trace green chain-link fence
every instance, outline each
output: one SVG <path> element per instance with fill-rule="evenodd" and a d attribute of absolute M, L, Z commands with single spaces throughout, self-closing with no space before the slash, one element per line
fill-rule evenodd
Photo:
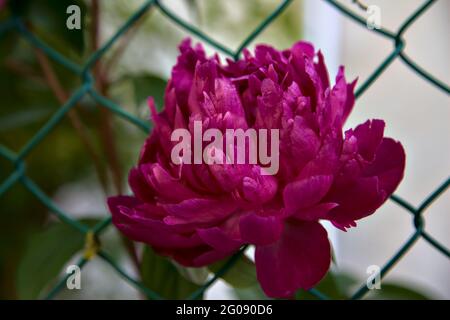
<path fill-rule="evenodd" d="M 90 95 L 99 105 L 108 109 L 118 116 L 127 120 L 148 133 L 151 128 L 146 122 L 127 112 L 117 104 L 100 94 L 94 87 L 95 80 L 91 72 L 94 65 L 113 45 L 123 35 L 152 7 L 158 10 L 165 16 L 184 30 L 196 36 L 209 45 L 234 59 L 238 59 L 245 48 L 284 11 L 293 0 L 284 0 L 242 43 L 236 51 L 230 49 L 205 34 L 194 26 L 184 21 L 171 11 L 159 0 L 148 0 L 140 9 L 136 11 L 114 35 L 98 50 L 91 55 L 83 65 L 76 64 L 50 47 L 33 34 L 19 17 L 15 16 L 0 24 L 0 38 L 7 32 L 17 32 L 32 45 L 40 49 L 52 59 L 77 75 L 82 79 L 82 84 L 45 124 L 25 145 L 18 153 L 14 153 L 4 146 L 0 145 L 0 155 L 12 163 L 15 169 L 0 185 L 0 196 L 4 195 L 14 184 L 20 183 L 50 210 L 55 216 L 86 236 L 86 247 L 84 256 L 76 263 L 81 269 L 94 256 L 98 256 L 109 264 L 113 269 L 150 299 L 161 299 L 158 294 L 130 276 L 105 252 L 101 248 L 95 249 L 93 255 L 92 248 L 95 243 L 95 238 L 111 224 L 111 217 L 106 218 L 91 228 L 73 219 L 56 205 L 26 174 L 26 158 L 33 149 L 38 147 L 41 142 L 77 103 L 86 95 Z M 355 97 L 359 98 L 389 66 L 398 57 L 418 76 L 449 95 L 450 88 L 423 69 L 404 53 L 405 43 L 403 36 L 409 27 L 427 11 L 436 0 L 428 0 L 415 10 L 401 25 L 396 33 L 383 28 L 371 30 L 367 28 L 368 32 L 374 32 L 393 42 L 394 49 L 389 55 L 357 89 Z M 450 184 L 450 177 L 443 181 L 417 208 L 395 194 L 390 199 L 411 214 L 414 228 L 412 234 L 391 259 L 387 261 L 381 270 L 382 279 L 421 237 L 442 254 L 450 259 L 450 250 L 438 242 L 425 230 L 423 214 L 433 201 L 446 191 Z M 210 286 L 233 266 L 245 249 L 245 247 L 233 256 L 228 261 L 214 276 L 187 299 L 195 299 L 201 296 Z M 360 25 L 366 29 L 366 19 L 356 14 L 335 0 L 323 0 Z M 65 275 L 47 295 L 47 299 L 52 299 L 65 285 L 69 275 Z M 365 283 L 353 294 L 352 299 L 362 298 L 369 290 Z M 321 299 L 328 299 L 326 293 L 312 288 L 309 292 Z"/>

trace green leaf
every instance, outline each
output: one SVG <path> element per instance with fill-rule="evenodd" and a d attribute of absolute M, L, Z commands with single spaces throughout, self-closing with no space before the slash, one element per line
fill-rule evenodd
<path fill-rule="evenodd" d="M 234 290 L 236 297 L 240 300 L 268 300 L 269 298 L 265 295 L 263 291 L 259 285 L 252 285 L 254 286 L 243 288 L 234 288 Z"/>
<path fill-rule="evenodd" d="M 38 298 L 43 289 L 53 280 L 57 277 L 63 267 L 72 256 L 78 251 L 83 248 L 84 238 L 84 234 L 81 233 L 64 223 L 55 223 L 44 230 L 34 234 L 29 238 L 26 248 L 18 267 L 16 287 L 19 299 L 34 299 Z"/>
<path fill-rule="evenodd" d="M 258 283 L 256 277 L 256 271 L 254 263 L 244 254 L 242 254 L 239 259 L 221 278 L 225 281 L 232 286 L 236 288 L 244 288 L 251 287 Z M 228 259 L 223 260 L 213 264 L 208 267 L 213 273 L 216 273 L 227 263 Z"/>
<path fill-rule="evenodd" d="M 36 123 L 48 118 L 52 111 L 51 108 L 45 107 L 40 107 L 38 106 L 34 108 L 30 108 L 30 110 L 21 110 L 12 114 L 8 114 L 0 119 L 0 132 L 9 131 L 7 130 L 16 129 L 27 125 Z"/>
<path fill-rule="evenodd" d="M 398 284 L 390 283 L 381 283 L 381 289 L 370 290 L 366 297 L 367 299 L 382 300 L 427 300 L 432 299 L 425 294 L 418 291 L 414 288 L 409 287 Z"/>
<path fill-rule="evenodd" d="M 145 75 L 132 76 L 132 81 L 134 89 L 134 94 L 136 106 L 140 106 L 147 98 L 151 96 L 154 98 L 157 109 L 161 110 L 164 104 L 164 95 L 165 89 L 167 82 L 159 77 L 152 75 L 145 74 Z"/>
<path fill-rule="evenodd" d="M 330 271 L 314 288 L 319 291 L 331 299 L 347 299 L 350 297 L 350 293 L 352 289 L 357 282 L 357 280 L 347 274 L 343 273 L 336 273 Z M 319 298 L 307 291 L 303 290 L 299 290 L 296 294 L 296 299 L 303 300 L 319 300 Z"/>
<path fill-rule="evenodd" d="M 347 297 L 349 299 L 354 292 L 358 287 L 359 287 L 360 283 L 355 277 L 347 273 L 343 272 L 338 272 L 340 273 L 334 273 L 336 282 L 343 295 Z"/>
<path fill-rule="evenodd" d="M 145 286 L 159 294 L 162 297 L 166 299 L 184 299 L 186 298 L 195 291 L 201 287 L 189 281 L 180 274 L 174 264 L 168 259 L 154 253 L 150 247 L 146 246 L 144 250 L 141 267 L 141 272 L 142 280 Z"/>
<path fill-rule="evenodd" d="M 207 267 L 201 267 L 197 268 L 189 267 L 184 267 L 175 262 L 173 262 L 179 273 L 188 280 L 198 285 L 203 285 L 207 280 L 210 273 L 209 272 Z"/>

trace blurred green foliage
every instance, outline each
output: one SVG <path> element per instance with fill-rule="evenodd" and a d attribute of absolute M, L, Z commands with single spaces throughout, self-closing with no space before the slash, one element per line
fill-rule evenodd
<path fill-rule="evenodd" d="M 168 299 L 184 299 L 201 287 L 200 286 L 192 282 L 185 277 L 183 277 L 172 262 L 166 258 L 155 253 L 150 247 L 146 246 L 144 252 L 142 259 L 141 272 L 143 282 L 146 287 L 155 291 L 163 298 Z"/>
<path fill-rule="evenodd" d="M 246 288 L 254 286 L 258 284 L 256 277 L 256 272 L 254 263 L 245 255 L 241 255 L 239 259 L 221 278 L 227 283 L 235 288 Z M 226 264 L 227 260 L 226 258 L 224 261 L 220 261 L 213 264 L 207 268 L 214 273 L 216 273 Z"/>
<path fill-rule="evenodd" d="M 84 236 L 79 232 L 68 225 L 63 223 L 58 222 L 51 224 L 43 229 L 31 234 L 27 239 L 26 248 L 19 264 L 17 272 L 17 290 L 18 298 L 23 299 L 34 299 L 39 298 L 41 291 L 54 282 L 64 266 L 70 261 L 73 256 L 83 248 L 84 240 Z M 89 221 L 84 220 L 80 222 L 92 226 L 99 220 L 93 220 Z"/>
<path fill-rule="evenodd" d="M 329 299 L 338 300 L 342 300 L 351 299 L 352 295 L 361 283 L 364 283 L 364 279 L 359 279 L 348 273 L 337 270 L 331 270 L 327 274 L 315 288 L 323 294 Z M 386 281 L 381 281 L 381 289 L 376 289 L 370 290 L 365 299 L 386 300 L 394 299 L 405 300 L 427 300 L 432 298 L 413 286 L 405 284 Z M 237 298 L 249 300 L 260 299 L 267 299 L 260 287 L 257 284 L 250 287 L 240 288 L 235 288 L 235 294 Z M 299 290 L 296 294 L 294 298 L 300 300 L 320 300 L 313 292 L 303 290 Z"/>
<path fill-rule="evenodd" d="M 32 48 L 15 33 L 9 33 L 0 42 L 0 94 L 2 98 L 0 112 L 0 143 L 18 151 L 43 124 L 57 108 L 59 104 L 45 82 L 38 65 Z M 27 250 L 27 244 L 36 231 L 40 229 L 47 220 L 45 208 L 28 192 L 18 183 L 0 199 L 1 206 L 0 241 L 0 298 L 17 298 L 21 296 L 32 297 L 37 290 L 30 282 L 30 287 L 24 287 L 24 280 L 20 277 L 21 284 L 16 282 L 19 262 Z M 30 155 L 27 169 L 30 174 L 46 192 L 52 193 L 65 181 L 72 181 L 87 173 L 89 161 L 69 124 L 65 120 L 59 127 L 57 134 L 51 134 L 42 145 Z M 43 1 L 20 1 L 13 1 L 16 10 L 22 15 L 29 26 L 49 41 L 57 48 L 71 57 L 81 59 L 83 48 L 83 33 L 79 31 L 72 33 L 68 39 L 67 28 L 57 27 L 53 23 L 57 23 L 55 16 L 59 16 L 61 21 L 65 17 L 59 14 L 61 8 L 69 2 L 76 3 L 78 1 L 54 1 L 55 3 Z M 65 88 L 73 88 L 77 81 L 74 75 L 60 68 L 55 69 Z M 11 165 L 0 158 L 0 178 L 5 178 L 12 170 Z M 9 14 L 4 11 L 2 15 Z"/>

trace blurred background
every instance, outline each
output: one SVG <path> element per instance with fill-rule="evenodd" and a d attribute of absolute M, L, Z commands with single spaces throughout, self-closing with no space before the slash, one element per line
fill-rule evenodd
<path fill-rule="evenodd" d="M 147 136 L 134 126 L 98 108 L 94 101 L 87 98 L 82 100 L 27 158 L 27 173 L 63 210 L 84 223 L 93 224 L 108 215 L 104 196 L 128 191 L 126 181 L 127 170 L 137 162 L 137 152 Z M 416 75 L 399 60 L 395 61 L 357 102 L 346 126 L 350 128 L 370 118 L 383 118 L 387 125 L 386 134 L 401 141 L 406 150 L 407 162 L 405 177 L 396 193 L 416 207 L 447 178 L 450 168 L 449 97 Z M 43 298 L 68 265 L 78 260 L 84 239 L 53 217 L 43 205 L 20 184 L 15 184 L 0 200 L 0 299 Z M 18 152 L 80 84 L 80 78 L 51 60 L 15 33 L 8 33 L 0 39 L 0 144 Z M 112 48 L 95 68 L 94 73 L 99 91 L 139 118 L 148 119 L 145 97 L 152 95 L 161 107 L 163 90 L 177 56 L 179 42 L 187 36 L 197 39 L 177 26 L 158 10 L 151 8 Z M 295 0 L 251 45 L 268 43 L 280 49 L 289 47 L 300 39 L 310 41 L 323 52 L 333 80 L 339 65 L 345 65 L 347 79 L 359 78 L 361 84 L 393 50 L 393 43 L 354 23 L 323 0 Z M 29 29 L 56 50 L 80 64 L 115 32 L 145 2 L 141 0 L 89 1 L 38 1 L 21 1 L 20 11 Z M 411 214 L 389 200 L 378 212 L 345 233 L 328 227 L 335 252 L 332 282 L 328 276 L 321 285 L 325 293 L 335 290 L 338 283 L 341 299 L 367 280 L 367 267 L 374 265 L 383 266 L 414 231 Z M 163 0 L 166 7 L 228 48 L 236 49 L 253 29 L 279 5 L 279 0 Z M 450 299 L 450 261 L 421 238 L 381 283 L 386 285 L 385 297 L 375 292 L 373 298 L 423 298 Z M 445 83 L 450 83 L 450 39 L 448 35 L 450 16 L 450 1 L 438 1 L 405 33 L 406 51 L 418 64 Z M 94 259 L 82 269 L 82 290 L 61 290 L 56 299 L 141 299 L 142 295 L 101 259 Z M 426 230 L 446 247 L 450 247 L 449 216 L 450 196 L 448 192 L 440 196 L 425 212 Z M 365 0 L 360 3 L 379 6 L 382 26 L 394 31 L 423 1 L 418 0 Z M 205 299 L 261 298 L 261 293 L 255 283 L 242 278 L 230 279 L 219 281 L 206 292 Z M 104 249 L 134 278 L 140 277 L 127 250 L 128 245 L 111 225 L 100 239 Z M 75 3 L 81 8 L 82 30 L 69 30 L 65 27 L 67 17 L 66 8 Z M 173 270 L 193 283 L 203 282 L 209 271 L 184 269 L 177 266 Z M 13 168 L 6 159 L 0 159 L 0 182 L 7 178 Z M 363 16 L 368 14 L 350 0 L 340 0 L 342 4 Z M 9 8 L 0 9 L 0 21 L 10 16 Z M 251 269 L 247 277 L 255 278 Z M 209 54 L 214 50 L 205 45 Z"/>

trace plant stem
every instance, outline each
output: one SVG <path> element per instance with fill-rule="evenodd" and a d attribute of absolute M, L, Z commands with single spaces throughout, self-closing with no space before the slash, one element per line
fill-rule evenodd
<path fill-rule="evenodd" d="M 77 133 L 93 161 L 100 182 L 105 194 L 107 191 L 107 183 L 106 174 L 101 163 L 100 159 L 96 153 L 95 148 L 91 142 L 91 140 L 87 133 L 87 131 L 82 122 L 76 109 L 71 109 L 68 113 L 69 120 Z M 50 62 L 45 54 L 39 48 L 34 48 L 35 55 L 44 75 L 46 81 L 59 103 L 63 104 L 70 98 L 62 86 Z"/>
<path fill-rule="evenodd" d="M 105 108 L 100 108 L 100 135 L 105 153 L 112 173 L 113 182 L 116 192 L 120 194 L 122 193 L 122 172 L 118 155 L 114 134 L 112 127 L 112 116 L 109 110 Z M 92 19 L 91 34 L 92 50 L 95 51 L 99 49 L 100 13 L 99 0 L 92 0 Z M 105 96 L 107 95 L 108 88 L 105 81 L 103 81 L 101 74 L 101 66 L 100 61 L 97 61 L 94 66 L 93 71 L 96 81 L 96 85 L 100 93 Z"/>
<path fill-rule="evenodd" d="M 110 58 L 104 63 L 101 71 L 101 75 L 104 82 L 108 81 L 108 72 L 112 69 L 114 65 L 116 65 L 128 47 L 129 44 L 145 21 L 145 18 L 153 11 L 153 7 L 152 7 L 136 21 L 134 25 L 126 32 L 120 40 L 116 50 L 112 54 Z"/>
<path fill-rule="evenodd" d="M 117 193 L 122 194 L 122 172 L 115 142 L 114 133 L 112 129 L 112 116 L 110 111 L 105 108 L 100 108 L 100 134 L 105 152 L 112 172 L 113 182 Z M 92 50 L 95 51 L 99 49 L 100 19 L 100 5 L 98 0 L 92 0 L 92 13 L 91 38 Z M 107 96 L 108 92 L 108 83 L 103 76 L 101 64 L 100 60 L 95 63 L 93 70 L 97 88 L 103 96 Z M 121 237 L 129 253 L 138 274 L 140 274 L 140 265 L 134 242 L 123 236 Z"/>

